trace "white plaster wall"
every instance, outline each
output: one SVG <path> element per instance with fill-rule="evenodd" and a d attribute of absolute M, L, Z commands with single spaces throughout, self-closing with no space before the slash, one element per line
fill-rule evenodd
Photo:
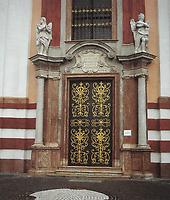
<path fill-rule="evenodd" d="M 160 51 L 160 80 L 161 84 L 160 88 L 161 92 L 161 96 L 170 96 L 170 0 L 158 0 L 158 6 L 159 24 L 159 33 L 160 41 L 159 39 Z"/>
<path fill-rule="evenodd" d="M 0 37 L 1 41 L 0 54 L 0 97 L 27 97 L 27 77 L 29 49 L 29 43 L 31 23 L 32 4 L 32 0 L 0 0 Z"/>

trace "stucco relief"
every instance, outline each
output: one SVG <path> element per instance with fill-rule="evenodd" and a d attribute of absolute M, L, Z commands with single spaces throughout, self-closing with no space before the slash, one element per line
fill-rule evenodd
<path fill-rule="evenodd" d="M 86 49 L 88 50 L 84 50 L 75 55 L 76 63 L 75 62 L 74 66 L 68 67 L 66 68 L 66 72 L 77 73 L 88 73 L 105 72 L 112 72 L 114 67 L 108 64 L 106 60 L 107 60 L 107 55 L 103 52 L 99 50 L 95 49 Z"/>

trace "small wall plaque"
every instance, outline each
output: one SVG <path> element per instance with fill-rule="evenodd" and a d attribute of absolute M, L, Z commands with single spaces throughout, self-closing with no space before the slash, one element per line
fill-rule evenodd
<path fill-rule="evenodd" d="M 130 130 L 124 130 L 124 136 L 132 136 L 132 131 Z"/>

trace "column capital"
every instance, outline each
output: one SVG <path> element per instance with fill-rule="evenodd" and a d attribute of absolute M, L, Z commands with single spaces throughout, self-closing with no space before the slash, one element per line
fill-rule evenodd
<path fill-rule="evenodd" d="M 38 54 L 34 56 L 30 58 L 30 59 L 35 66 L 36 74 L 36 78 L 48 78 L 56 80 L 58 80 L 60 79 L 60 75 L 59 68 L 58 66 L 62 64 L 64 62 L 64 58 L 62 57 L 51 57 L 43 55 L 40 55 Z"/>
<path fill-rule="evenodd" d="M 36 73 L 36 78 L 39 79 L 37 78 L 42 78 L 46 79 L 47 78 L 55 80 L 60 80 L 61 76 L 59 71 L 53 71 L 52 69 L 48 68 L 49 69 L 45 68 L 43 69 L 41 68 L 37 68 Z"/>
<path fill-rule="evenodd" d="M 37 80 L 39 78 L 47 78 L 48 76 L 48 71 L 41 69 L 37 69 L 36 72 L 36 76 Z"/>
<path fill-rule="evenodd" d="M 123 78 L 127 78 L 142 77 L 147 77 L 148 75 L 148 66 L 156 57 L 157 56 L 144 52 L 139 52 L 141 53 L 137 53 L 129 55 L 125 55 L 117 56 L 118 60 L 123 64 Z"/>
<path fill-rule="evenodd" d="M 145 77 L 145 79 L 148 75 L 148 69 L 144 68 L 140 68 L 138 69 L 126 70 L 128 69 L 123 70 L 123 78 L 126 78 L 124 79 L 128 78 L 143 77 Z"/>
<path fill-rule="evenodd" d="M 48 78 L 50 78 L 54 80 L 60 80 L 61 78 L 60 72 L 58 71 L 53 71 L 49 70 L 48 73 Z"/>

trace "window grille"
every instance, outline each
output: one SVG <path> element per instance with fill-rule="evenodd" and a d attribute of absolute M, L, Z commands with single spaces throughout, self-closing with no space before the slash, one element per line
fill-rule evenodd
<path fill-rule="evenodd" d="M 73 0 L 72 3 L 73 3 L 72 8 L 72 38 L 73 40 L 92 39 L 111 39 L 112 37 L 112 1 L 110 0 Z"/>

